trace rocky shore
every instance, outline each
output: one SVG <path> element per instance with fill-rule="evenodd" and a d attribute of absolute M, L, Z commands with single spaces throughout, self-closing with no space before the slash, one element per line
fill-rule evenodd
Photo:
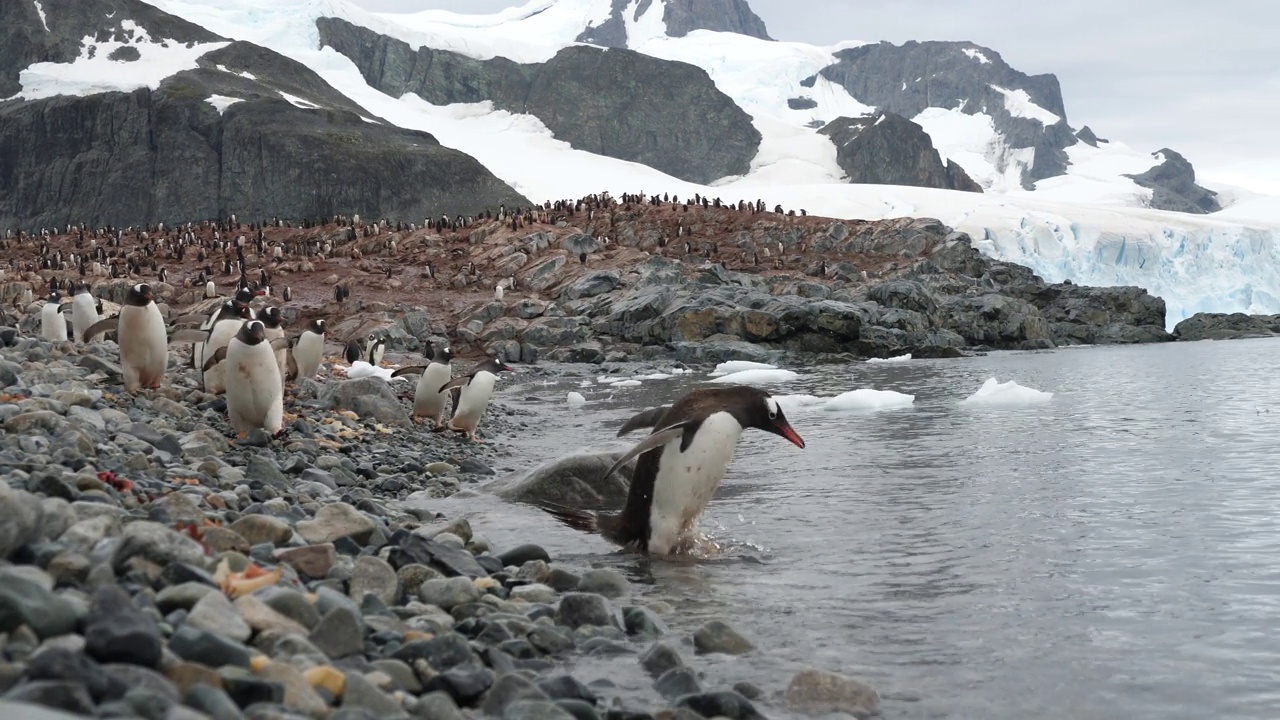
<path fill-rule="evenodd" d="M 1280 315 L 1251 315 L 1243 313 L 1198 313 L 1176 324 L 1173 334 L 1179 341 L 1216 340 L 1225 340 L 1273 337 L 1280 334 Z"/>
<path fill-rule="evenodd" d="M 485 715 L 515 720 L 757 718 L 776 712 L 875 714 L 879 695 L 863 682 L 819 669 L 804 670 L 777 687 L 704 687 L 697 671 L 698 655 L 755 653 L 746 631 L 715 620 L 692 632 L 674 632 L 670 606 L 645 598 L 617 571 L 559 562 L 536 544 L 494 548 L 480 527 L 430 511 L 431 501 L 487 478 L 508 459 L 500 442 L 474 446 L 411 424 L 406 402 L 379 378 L 305 380 L 287 403 L 289 436 L 275 441 L 259 433 L 231 442 L 222 399 L 201 393 L 194 373 L 175 356 L 165 388 L 136 397 L 124 394 L 112 374 L 116 348 L 110 341 L 86 348 L 8 333 L 0 350 L 0 474 L 0 716 L 29 718 L 112 717 L 159 719 L 328 718 L 335 720 L 418 717 L 445 720 Z M 565 670 L 571 659 L 630 656 L 653 680 L 655 702 L 621 702 L 608 681 L 581 682 Z M 485 422 L 486 435 L 500 438 L 537 420 L 495 403 Z"/>

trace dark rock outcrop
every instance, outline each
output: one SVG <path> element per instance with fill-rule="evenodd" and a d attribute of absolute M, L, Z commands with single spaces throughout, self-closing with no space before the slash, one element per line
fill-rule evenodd
<path fill-rule="evenodd" d="M 1156 209 L 1199 214 L 1208 214 L 1222 209 L 1215 193 L 1196 184 L 1194 167 L 1183 156 L 1165 147 L 1152 155 L 1162 162 L 1145 172 L 1137 175 L 1125 175 L 1141 186 L 1153 190 L 1153 195 L 1150 206 Z"/>
<path fill-rule="evenodd" d="M 1097 137 L 1091 128 L 1086 125 L 1076 132 L 1076 138 L 1082 142 L 1092 147 L 1098 147 L 1100 143 L 1106 143 L 1107 141 Z"/>
<path fill-rule="evenodd" d="M 929 136 L 921 126 L 894 113 L 880 112 L 872 116 L 857 118 L 840 117 L 822 128 L 820 132 L 830 137 L 837 149 L 837 162 L 851 183 L 900 185 L 964 190 L 978 192 L 983 191 L 960 166 L 950 161 L 944 165 Z"/>
<path fill-rule="evenodd" d="M 581 150 L 644 164 L 687 181 L 707 183 L 726 176 L 745 174 L 762 138 L 747 114 L 717 88 L 705 71 L 692 65 L 659 59 L 627 50 L 606 50 L 584 46 L 566 47 L 545 63 L 518 64 L 504 58 L 479 61 L 453 52 L 421 47 L 415 50 L 405 43 L 333 17 L 317 19 L 321 42 L 352 60 L 370 85 L 395 97 L 412 91 L 433 104 L 492 102 L 497 108 L 536 116 L 560 139 Z"/>
<path fill-rule="evenodd" d="M 751 9 L 746 0 L 655 0 L 663 5 L 663 20 L 669 36 L 682 37 L 695 30 L 705 30 L 737 33 L 770 41 L 764 22 Z M 627 48 L 628 42 L 624 13 L 631 4 L 631 0 L 613 0 L 610 15 L 603 23 L 585 28 L 576 41 L 614 48 Z M 638 19 L 653 8 L 653 0 L 642 0 L 633 12 L 633 20 Z"/>
<path fill-rule="evenodd" d="M 1172 334 L 1180 341 L 1215 340 L 1223 340 L 1268 337 L 1280 335 L 1280 315 L 1250 315 L 1242 313 L 1197 313 L 1177 324 Z"/>
<path fill-rule="evenodd" d="M 1012 148 L 1034 148 L 1034 160 L 1024 173 L 1023 184 L 1029 187 L 1034 181 L 1064 173 L 1068 162 L 1064 149 L 1077 141 L 1067 123 L 1059 82 L 1053 74 L 1029 76 L 1008 66 L 997 52 L 968 42 L 909 42 L 900 46 L 885 42 L 837 51 L 838 62 L 819 71 L 824 78 L 840 85 L 861 102 L 913 119 L 927 107 L 956 108 L 969 114 L 984 113 L 992 116 L 995 128 Z M 1002 91 L 1025 91 L 1032 102 L 1058 118 L 1050 123 L 1012 113 L 1006 105 L 1006 94 Z"/>

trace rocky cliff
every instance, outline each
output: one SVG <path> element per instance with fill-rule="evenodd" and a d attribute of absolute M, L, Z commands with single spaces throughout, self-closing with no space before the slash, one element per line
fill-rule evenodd
<path fill-rule="evenodd" d="M 1198 214 L 1212 213 L 1222 209 L 1214 192 L 1197 185 L 1194 168 L 1182 155 L 1166 148 L 1152 154 L 1160 163 L 1142 174 L 1126 175 L 1141 186 L 1153 190 L 1151 208 Z"/>
<path fill-rule="evenodd" d="M 466 154 L 442 147 L 427 133 L 401 129 L 374 118 L 301 64 L 263 47 L 230 41 L 200 57 L 198 69 L 176 73 L 154 89 L 0 101 L 0 226 L 34 227 L 77 223 L 121 225 L 221 217 L 230 215 L 308 217 L 347 213 L 417 217 L 474 212 L 489 205 L 530 203 Z M 9 36 L 36 37 L 19 52 L 7 47 L 7 71 L 37 56 L 56 63 L 74 59 L 82 50 L 81 37 L 129 43 L 117 49 L 135 51 L 141 42 L 214 42 L 222 39 L 144 4 L 125 0 L 94 0 L 89 9 L 68 3 L 49 3 L 44 19 L 20 14 L 7 2 L 0 13 L 17 15 L 23 26 L 0 25 Z M 129 73 L 130 53 L 119 53 L 121 73 Z"/>
<path fill-rule="evenodd" d="M 1198 313 L 1176 324 L 1173 334 L 1179 341 L 1222 340 L 1270 337 L 1280 335 L 1280 315 L 1250 315 L 1242 313 Z"/>
<path fill-rule="evenodd" d="M 1023 185 L 1064 172 L 1068 163 L 1064 149 L 1077 141 L 1067 123 L 1059 82 L 1052 74 L 1029 76 L 1010 67 L 995 51 L 967 42 L 909 42 L 899 46 L 885 42 L 846 49 L 835 54 L 839 62 L 820 71 L 821 76 L 840 85 L 861 102 L 912 119 L 928 107 L 957 108 L 969 114 L 986 113 L 992 117 L 994 126 L 1012 149 L 1033 148 L 1033 162 L 1024 172 Z M 1054 117 L 1033 117 L 1008 98 L 1008 93 L 1025 92 L 1031 102 Z"/>
<path fill-rule="evenodd" d="M 496 108 L 536 116 L 560 139 L 581 150 L 648 165 L 679 178 L 700 183 L 746 173 L 762 139 L 748 115 L 716 87 L 705 71 L 692 65 L 659 59 L 624 49 L 606 50 L 584 46 L 566 47 L 545 63 L 518 64 L 502 57 L 480 61 L 445 50 L 417 47 L 336 18 L 317 19 L 321 42 L 351 59 L 371 86 L 395 97 L 411 92 L 434 104 L 493 102 Z"/>
<path fill-rule="evenodd" d="M 921 126 L 894 113 L 880 112 L 872 116 L 857 118 L 840 117 L 825 126 L 819 131 L 830 137 L 837 150 L 837 161 L 850 183 L 902 185 L 982 192 L 982 188 L 968 176 L 964 169 L 952 161 L 943 163 L 929 136 Z"/>
<path fill-rule="evenodd" d="M 751 9 L 745 0 L 655 0 L 663 5 L 663 22 L 669 36 L 682 37 L 695 30 L 705 30 L 737 33 L 770 41 L 764 22 Z M 589 26 L 577 37 L 577 41 L 613 48 L 629 47 L 626 26 L 627 19 L 634 21 L 650 10 L 654 0 L 643 0 L 630 11 L 631 18 L 623 18 L 632 5 L 632 0 L 612 0 L 609 18 L 597 25 Z"/>

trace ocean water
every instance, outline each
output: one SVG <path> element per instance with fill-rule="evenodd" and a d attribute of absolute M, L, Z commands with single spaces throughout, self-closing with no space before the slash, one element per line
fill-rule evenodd
<path fill-rule="evenodd" d="M 563 563 L 618 568 L 631 578 L 638 600 L 670 603 L 671 636 L 711 690 L 750 680 L 767 692 L 759 707 L 771 718 L 793 717 L 776 695 L 797 669 L 809 665 L 861 677 L 881 691 L 884 718 L 1275 718 L 1280 711 L 1280 339 L 993 354 L 964 359 L 802 368 L 797 379 L 768 387 L 775 395 L 806 394 L 828 397 L 860 387 L 914 394 L 910 408 L 830 412 L 815 404 L 786 412 L 808 445 L 804 451 L 764 432 L 748 431 L 701 527 L 720 549 L 708 558 L 661 562 L 617 554 L 602 539 L 565 528 L 540 511 L 474 492 L 430 506 L 471 516 L 474 529 L 502 547 L 538 541 Z M 629 388 L 579 387 L 589 370 L 577 367 L 578 378 L 503 383 L 503 401 L 542 413 L 544 429 L 512 438 L 511 469 L 523 468 L 609 440 L 624 417 L 708 382 L 707 370 Z M 610 685 L 602 693 L 644 708 L 658 699 L 635 656 L 581 659 L 574 674 Z M 725 618 L 758 645 L 750 656 L 694 658 L 690 632 L 710 618 Z M 959 404 L 991 377 L 1054 393 L 1048 404 L 976 409 Z M 571 389 L 587 397 L 585 406 L 572 409 L 564 398 Z"/>

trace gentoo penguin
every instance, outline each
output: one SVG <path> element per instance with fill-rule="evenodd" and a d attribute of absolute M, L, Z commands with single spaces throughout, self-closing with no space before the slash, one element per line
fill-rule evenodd
<path fill-rule="evenodd" d="M 399 369 L 392 373 L 392 378 L 415 373 L 422 373 L 415 391 L 413 416 L 424 418 L 432 428 L 440 427 L 443 423 L 445 404 L 448 393 L 441 390 L 442 386 L 450 381 L 452 353 L 450 347 L 443 345 L 436 348 L 431 362 L 424 366 L 410 366 Z"/>
<path fill-rule="evenodd" d="M 495 286 L 495 300 L 502 301 L 504 296 L 504 289 L 501 283 Z"/>
<path fill-rule="evenodd" d="M 322 359 L 325 340 L 325 319 L 316 319 L 298 336 L 292 352 L 292 356 L 296 369 L 296 378 L 309 378 L 314 376 L 317 372 Z"/>
<path fill-rule="evenodd" d="M 226 377 L 224 364 L 211 361 L 219 349 L 226 347 L 236 335 L 242 325 L 252 318 L 248 306 L 229 299 L 223 303 L 214 323 L 208 330 L 207 340 L 203 343 L 200 358 L 200 365 L 203 372 L 203 381 L 205 392 L 212 394 L 222 394 L 226 388 Z"/>
<path fill-rule="evenodd" d="M 385 338 L 377 337 L 371 335 L 367 341 L 363 359 L 371 365 L 377 366 L 382 360 L 384 356 L 386 343 Z"/>
<path fill-rule="evenodd" d="M 55 290 L 49 294 L 41 311 L 41 329 L 44 339 L 54 342 L 66 341 L 68 339 L 66 321 L 61 309 L 61 294 Z"/>
<path fill-rule="evenodd" d="M 264 309 L 258 316 L 265 328 L 265 335 L 267 342 L 273 343 L 278 339 L 285 338 L 285 331 L 283 327 L 279 307 L 271 306 Z M 275 355 L 280 375 L 284 377 L 287 370 L 287 344 L 282 348 L 275 350 Z"/>
<path fill-rule="evenodd" d="M 241 312 L 241 316 L 246 319 L 253 319 L 256 315 L 249 305 L 254 298 L 266 294 L 261 291 L 253 291 L 245 287 L 240 287 L 231 300 Z M 203 343 L 196 343 L 193 348 L 192 361 L 192 367 L 199 368 L 208 355 Z M 223 311 L 223 303 L 212 311 L 205 321 L 200 326 L 200 330 L 211 330 Z M 183 322 L 189 318 L 182 318 L 174 323 Z"/>
<path fill-rule="evenodd" d="M 543 508 L 573 528 L 590 532 L 597 531 L 607 540 L 631 550 L 667 556 L 687 542 L 690 531 L 722 481 L 742 433 L 747 428 L 757 428 L 781 436 L 802 449 L 806 444 L 789 424 L 776 400 L 764 391 L 748 386 L 693 390 L 672 405 L 651 409 L 628 420 L 618 432 L 619 437 L 640 428 L 653 428 L 649 436 L 619 458 L 605 475 L 605 479 L 634 457 L 638 457 L 625 507 L 619 514 L 600 514 L 560 507 Z"/>
<path fill-rule="evenodd" d="M 210 280 L 205 283 L 204 296 L 207 299 L 211 299 L 217 296 L 217 289 L 214 281 Z"/>
<path fill-rule="evenodd" d="M 499 358 L 495 356 L 476 366 L 469 375 L 461 376 L 450 381 L 440 387 L 439 393 L 443 395 L 455 387 L 461 388 L 460 396 L 451 419 L 448 424 L 449 429 L 466 433 L 468 438 L 476 442 L 483 442 L 476 435 L 479 423 L 493 394 L 498 372 L 513 370 Z"/>
<path fill-rule="evenodd" d="M 126 295 L 125 302 L 117 316 L 102 320 L 89 327 L 81 338 L 82 342 L 116 327 L 125 390 L 134 394 L 140 387 L 157 388 L 164 376 L 167 364 L 168 348 L 164 319 L 154 300 L 152 289 L 147 283 L 135 284 Z"/>
<path fill-rule="evenodd" d="M 73 297 L 72 308 L 72 321 L 74 337 L 80 341 L 84 336 L 84 331 L 101 320 L 99 305 L 91 293 L 88 283 L 80 282 Z M 86 345 L 101 340 L 100 336 L 82 340 Z"/>
<path fill-rule="evenodd" d="M 350 364 L 362 359 L 363 352 L 361 344 L 359 340 L 353 338 L 346 343 L 344 350 L 344 359 Z"/>
<path fill-rule="evenodd" d="M 227 367 L 226 386 L 226 401 L 229 419 L 233 428 L 242 435 L 254 429 L 263 429 L 274 436 L 281 433 L 283 425 L 283 385 L 275 355 L 276 349 L 287 347 L 288 339 L 281 337 L 272 342 L 266 339 L 266 328 L 262 320 L 251 320 L 241 324 L 227 345 L 218 349 L 206 365 L 207 370 L 224 360 Z"/>

